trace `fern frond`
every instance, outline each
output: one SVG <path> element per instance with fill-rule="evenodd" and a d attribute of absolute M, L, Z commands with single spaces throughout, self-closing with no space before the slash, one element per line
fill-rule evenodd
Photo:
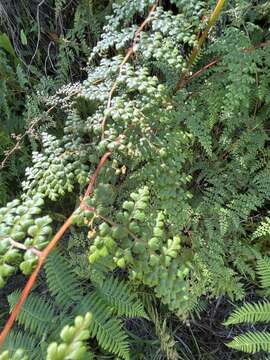
<path fill-rule="evenodd" d="M 124 282 L 115 277 L 110 277 L 106 278 L 102 284 L 96 288 L 95 292 L 99 295 L 118 316 L 135 317 L 142 317 L 147 318 L 143 305 L 139 300 L 136 294 L 132 292 L 128 285 Z"/>
<path fill-rule="evenodd" d="M 261 351 L 270 352 L 270 333 L 268 332 L 248 332 L 244 334 L 236 337 L 231 341 L 231 342 L 227 344 L 227 346 L 236 350 L 254 354 L 255 353 Z"/>
<path fill-rule="evenodd" d="M 257 273 L 259 277 L 261 286 L 263 289 L 270 288 L 270 260 L 269 258 L 265 258 L 257 261 Z"/>
<path fill-rule="evenodd" d="M 97 293 L 94 292 L 85 296 L 75 310 L 76 314 L 84 314 L 90 311 L 93 315 L 93 318 L 89 328 L 90 334 L 92 337 L 96 337 L 99 344 L 104 350 L 106 350 L 127 360 L 129 359 L 129 347 L 127 339 L 127 335 L 123 329 L 121 321 L 115 318 L 111 317 L 111 310 L 103 300 Z"/>
<path fill-rule="evenodd" d="M 270 321 L 270 302 L 260 302 L 256 304 L 248 303 L 239 308 L 238 308 L 229 316 L 228 320 L 223 324 L 228 325 L 243 323 L 252 323 L 266 321 Z"/>
<path fill-rule="evenodd" d="M 34 294 L 30 294 L 23 305 L 21 311 L 18 316 L 17 320 L 19 324 L 24 327 L 25 331 L 29 330 L 33 334 L 41 338 L 45 334 L 49 334 L 54 325 L 56 321 L 56 316 L 54 312 L 53 307 L 49 302 L 44 300 L 39 296 Z M 8 301 L 10 306 L 12 310 L 20 298 L 20 291 L 16 291 L 8 296 Z"/>
<path fill-rule="evenodd" d="M 15 353 L 17 349 L 23 349 L 26 356 L 27 354 L 30 360 L 39 359 L 40 357 L 40 350 L 38 341 L 34 338 L 35 337 L 30 336 L 24 332 L 13 330 L 12 330 L 6 339 L 2 350 L 8 350 L 11 354 Z"/>
<path fill-rule="evenodd" d="M 72 304 L 76 303 L 80 296 L 80 290 L 79 283 L 64 257 L 54 252 L 48 257 L 45 267 L 47 282 L 51 294 L 55 297 L 57 304 L 64 308 L 68 308 Z"/>

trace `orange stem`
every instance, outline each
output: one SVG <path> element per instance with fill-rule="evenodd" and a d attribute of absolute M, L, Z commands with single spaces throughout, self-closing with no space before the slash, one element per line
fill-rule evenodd
<path fill-rule="evenodd" d="M 72 224 L 73 213 L 65 222 L 58 231 L 46 247 L 40 254 L 37 266 L 34 271 L 31 275 L 27 282 L 17 303 L 11 313 L 0 335 L 0 349 L 3 344 L 15 321 L 21 309 L 21 308 L 34 285 L 40 270 L 44 264 L 48 256 L 62 237 Z M 96 169 L 94 174 L 91 178 L 90 182 L 83 198 L 81 202 L 80 207 L 81 207 L 86 197 L 92 194 L 96 180 L 98 176 L 100 171 L 105 164 L 112 152 L 106 152 L 101 159 Z"/>

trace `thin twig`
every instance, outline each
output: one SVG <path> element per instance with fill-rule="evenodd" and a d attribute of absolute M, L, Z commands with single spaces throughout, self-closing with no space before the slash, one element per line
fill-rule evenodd
<path fill-rule="evenodd" d="M 28 247 L 23 244 L 16 241 L 11 238 L 7 238 L 14 249 L 15 248 L 16 248 L 27 251 L 27 250 L 32 252 L 39 257 L 41 256 L 41 251 L 40 251 L 34 247 Z"/>
<path fill-rule="evenodd" d="M 19 138 L 14 147 L 9 150 L 0 165 L 0 170 L 4 168 L 8 160 L 15 151 L 20 149 L 21 143 L 24 138 L 29 134 L 31 134 L 32 131 L 40 120 L 42 119 L 42 116 L 41 116 L 37 118 L 23 135 L 19 137 Z M 47 110 L 46 113 L 47 114 L 48 114 L 56 107 L 54 106 L 53 106 Z"/>
<path fill-rule="evenodd" d="M 147 24 L 152 20 L 155 9 L 156 11 L 157 3 L 155 3 L 151 8 L 149 13 L 147 17 L 142 23 L 135 33 L 135 34 L 132 45 L 129 49 L 126 55 L 123 60 L 119 66 L 119 71 L 118 76 L 121 75 L 123 67 L 134 53 L 136 48 L 137 42 L 139 38 L 141 33 Z M 112 97 L 116 89 L 117 85 L 117 79 L 116 79 L 112 86 L 108 96 L 107 107 L 107 109 L 110 109 L 111 105 Z M 101 124 L 102 130 L 102 140 L 104 137 L 105 128 L 106 126 L 107 116 L 105 115 L 102 120 L 102 126 Z"/>
<path fill-rule="evenodd" d="M 198 41 L 198 46 L 194 47 L 188 62 L 187 71 L 183 73 L 183 74 L 177 84 L 175 89 L 175 93 L 179 90 L 185 85 L 186 81 L 186 74 L 190 72 L 190 70 L 194 63 L 200 50 L 202 47 L 207 37 L 210 30 L 213 26 L 217 20 L 224 5 L 225 1 L 226 0 L 218 0 L 217 4 L 209 19 L 206 27 L 202 34 L 199 36 Z"/>
<path fill-rule="evenodd" d="M 222 59 L 218 58 L 211 61 L 211 62 L 204 66 L 196 72 L 189 77 L 184 79 L 183 80 L 182 87 L 186 86 L 190 81 L 199 76 L 209 69 L 210 68 L 218 64 L 221 60 Z M 256 44 L 251 47 L 242 49 L 241 51 L 245 52 L 249 52 L 254 51 L 257 49 L 265 47 L 270 45 L 270 40 L 260 43 Z M 180 89 L 180 88 L 178 89 L 179 91 Z"/>
<path fill-rule="evenodd" d="M 40 41 L 41 35 L 40 18 L 40 7 L 44 4 L 46 0 L 42 0 L 37 6 L 37 17 L 38 33 L 38 37 L 35 49 L 29 64 L 28 67 L 28 73 L 30 73 L 30 68 L 32 64 L 37 53 Z"/>

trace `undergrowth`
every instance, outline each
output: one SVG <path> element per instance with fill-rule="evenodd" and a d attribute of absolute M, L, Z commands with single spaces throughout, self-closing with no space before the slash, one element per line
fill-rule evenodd
<path fill-rule="evenodd" d="M 9 332 L 13 319 L 9 320 L 0 339 L 4 341 L 2 359 L 69 359 L 92 358 L 153 359 L 218 359 L 222 356 L 218 347 L 229 339 L 228 330 L 221 324 L 231 308 L 228 304 L 242 302 L 257 283 L 255 267 L 268 255 L 269 225 L 269 95 L 270 71 L 269 6 L 267 1 L 251 2 L 244 0 L 226 2 L 200 1 L 173 0 L 156 2 L 148 0 L 100 2 L 82 0 L 78 2 L 57 1 L 36 7 L 36 30 L 29 29 L 23 17 L 20 29 L 20 45 L 9 43 L 9 51 L 3 47 L 3 73 L 9 71 L 12 78 L 2 82 L 4 115 L 15 130 L 7 129 L 4 138 L 10 151 L 0 190 L 9 187 L 16 175 L 22 181 L 15 192 L 0 191 L 0 285 L 8 286 L 12 278 L 20 273 L 31 278 L 21 296 L 20 289 L 5 294 L 12 310 L 19 299 L 24 303 L 11 314 L 17 314 L 16 326 Z M 228 346 L 248 352 L 269 351 L 269 333 L 242 334 Z M 8 136 L 18 129 L 12 114 L 21 121 L 26 135 L 19 141 L 21 148 L 13 152 Z M 231 324 L 238 322 L 241 312 L 248 314 L 256 305 L 245 305 L 226 321 Z M 197 328 L 219 338 L 213 351 L 205 334 L 199 338 Z M 2 20 L 5 32 L 10 34 L 8 21 L 15 11 L 6 7 L 7 17 Z M 226 358 L 248 359 L 247 355 L 227 349 Z M 8 86 L 21 89 L 15 104 Z M 44 23 L 43 13 L 45 6 L 54 17 Z M 36 277 L 44 262 L 45 272 L 36 283 Z M 226 305 L 222 319 L 217 314 L 220 308 Z M 61 255 L 50 252 L 56 244 Z M 34 32 L 34 46 L 30 45 L 31 32 Z M 256 308 L 267 307 L 268 303 L 263 302 Z M 25 49 L 34 49 L 30 56 Z M 34 283 L 36 288 L 27 296 Z M 250 316 L 251 323 L 259 318 Z M 46 26 L 55 26 L 52 32 Z"/>

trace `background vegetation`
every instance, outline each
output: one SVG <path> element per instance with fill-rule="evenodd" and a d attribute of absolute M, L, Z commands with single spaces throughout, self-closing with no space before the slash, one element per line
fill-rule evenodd
<path fill-rule="evenodd" d="M 35 0 L 1 1 L 0 5 L 0 326 L 4 327 L 10 311 L 18 300 L 26 280 L 36 267 L 40 253 L 48 244 L 52 236 L 74 210 L 73 223 L 57 247 L 50 255 L 5 342 L 1 359 L 116 359 L 267 359 L 270 348 L 269 324 L 270 319 L 269 294 L 270 279 L 269 252 L 270 221 L 269 217 L 270 165 L 269 158 L 270 10 L 269 1 L 226 0 L 223 9 L 194 62 L 190 60 L 215 6 L 215 1 L 166 0 L 162 1 Z M 107 155 L 96 181 L 79 208 L 79 202 L 103 155 Z M 144 27 L 140 34 L 135 33 L 142 23 Z M 125 60 L 129 48 L 134 52 Z"/>

